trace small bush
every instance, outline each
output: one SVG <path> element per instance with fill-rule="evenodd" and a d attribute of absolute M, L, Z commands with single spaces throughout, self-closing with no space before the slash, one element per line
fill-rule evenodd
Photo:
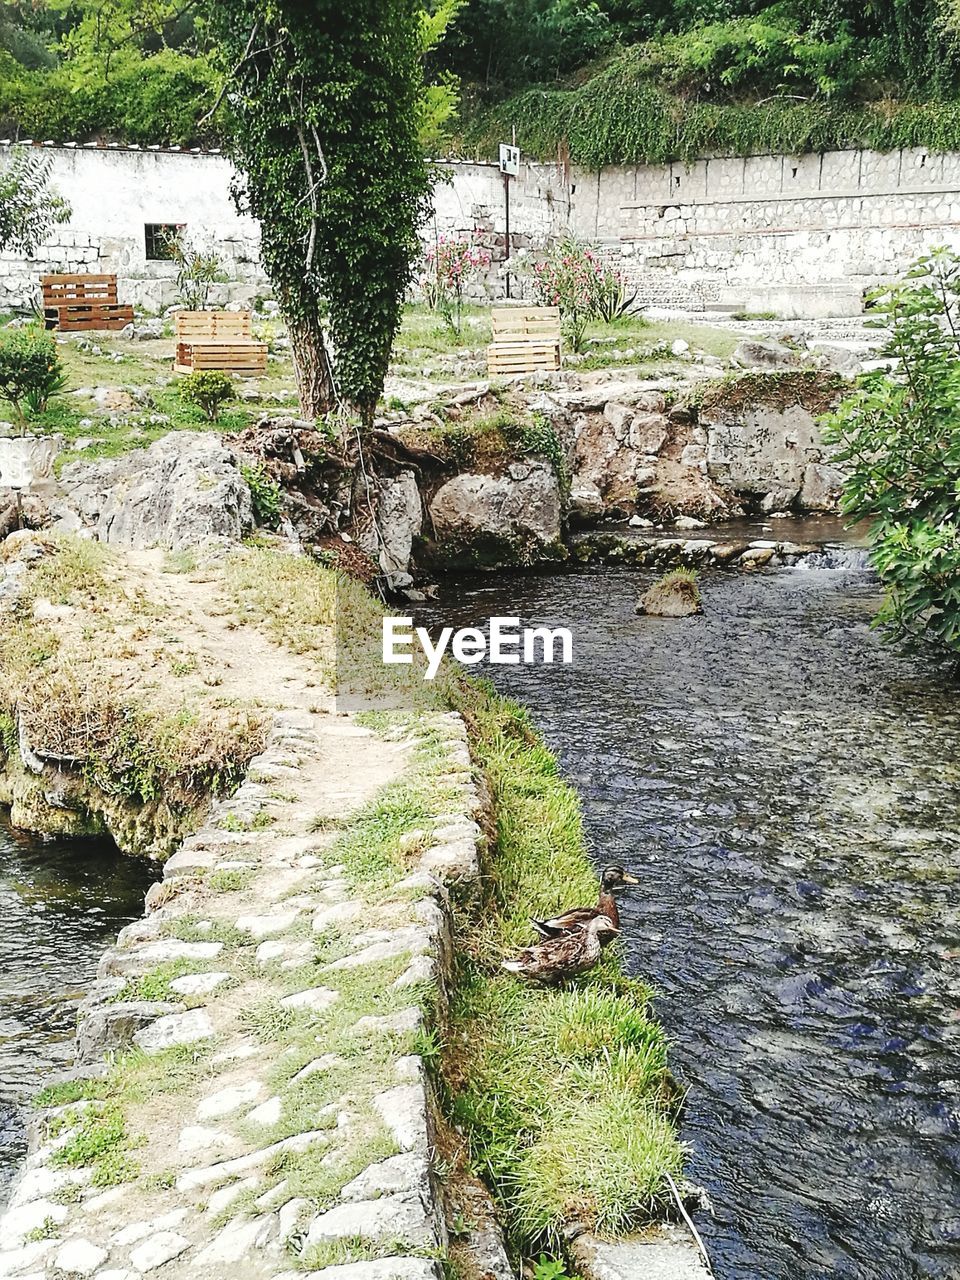
<path fill-rule="evenodd" d="M 200 409 L 210 422 L 218 422 L 221 406 L 234 395 L 233 383 L 227 374 L 217 371 L 196 371 L 185 376 L 178 391 L 182 402 Z"/>
<path fill-rule="evenodd" d="M 66 376 L 59 359 L 54 339 L 41 329 L 30 326 L 19 329 L 0 332 L 0 395 L 11 404 L 22 432 L 27 429 L 27 412 L 34 415 L 44 412 L 51 397 L 62 391 L 66 383 Z"/>
<path fill-rule="evenodd" d="M 280 485 L 272 479 L 264 467 L 259 465 L 243 465 L 240 470 L 250 490 L 255 517 L 258 524 L 274 530 L 279 526 L 282 509 L 282 491 Z"/>

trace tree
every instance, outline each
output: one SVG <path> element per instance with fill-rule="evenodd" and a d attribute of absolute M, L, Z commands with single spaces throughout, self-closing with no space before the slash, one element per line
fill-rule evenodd
<path fill-rule="evenodd" d="M 49 185 L 50 158 L 42 152 L 24 147 L 14 147 L 0 162 L 0 252 L 10 250 L 30 257 L 43 242 L 54 226 L 67 220 L 71 213 L 70 207 Z"/>
<path fill-rule="evenodd" d="M 344 402 L 369 422 L 381 391 L 417 247 L 417 230 L 426 214 L 431 183 L 418 141 L 422 46 L 419 6 L 412 0 L 354 0 L 347 9 L 341 0 L 204 0 L 203 7 L 228 68 L 223 92 L 230 109 L 227 148 L 241 175 L 238 202 L 261 222 L 263 262 L 289 329 L 303 414 L 313 418 Z"/>
<path fill-rule="evenodd" d="M 892 374 L 879 371 L 866 374 L 825 423 L 825 438 L 838 446 L 837 460 L 851 467 L 843 498 L 843 510 L 851 519 L 872 519 L 872 558 L 886 593 L 877 621 L 894 639 L 926 639 L 960 656 L 960 329 L 960 256 L 942 247 L 917 262 L 903 281 L 873 295 L 879 324 L 890 329 L 881 354 L 895 362 Z"/>

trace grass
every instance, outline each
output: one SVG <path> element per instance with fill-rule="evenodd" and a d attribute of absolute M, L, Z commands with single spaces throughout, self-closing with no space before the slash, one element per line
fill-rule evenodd
<path fill-rule="evenodd" d="M 128 1153 L 135 1144 L 127 1133 L 125 1117 L 121 1108 L 114 1104 L 100 1104 L 94 1103 L 78 1112 L 69 1112 L 58 1119 L 68 1133 L 65 1143 L 51 1152 L 50 1163 L 53 1168 L 91 1167 L 91 1184 L 98 1187 L 112 1186 L 135 1178 L 139 1172 L 139 1165 Z"/>
<path fill-rule="evenodd" d="M 208 795 L 229 793 L 265 740 L 265 714 L 251 702 L 228 702 L 212 693 L 220 672 L 183 646 L 160 606 L 126 578 L 118 555 L 98 543 L 71 537 L 36 536 L 46 553 L 28 567 L 21 607 L 0 617 L 0 716 L 8 726 L 16 714 L 33 749 L 66 763 L 90 813 L 99 813 L 119 844 L 129 850 L 163 855 L 178 843 Z M 18 753 L 5 749 L 0 760 L 26 826 L 34 825 L 41 813 L 62 824 L 79 818 L 48 812 L 40 784 L 19 767 Z M 73 611 L 54 627 L 33 617 L 32 605 L 43 598 Z M 81 834 L 79 830 L 54 825 L 50 831 Z"/>
<path fill-rule="evenodd" d="M 562 1248 L 564 1224 L 575 1219 L 598 1233 L 614 1236 L 654 1218 L 664 1200 L 664 1174 L 681 1175 L 684 1154 L 674 1124 L 678 1097 L 668 1072 L 664 1035 L 649 1011 L 650 991 L 643 983 L 623 977 L 617 955 L 611 950 L 588 978 L 565 990 L 525 987 L 498 969 L 499 958 L 519 943 L 529 941 L 529 917 L 548 915 L 573 901 L 595 901 L 597 881 L 586 856 L 578 801 L 524 712 L 480 683 L 463 684 L 458 700 L 470 726 L 472 746 L 491 786 L 497 834 L 483 910 L 464 909 L 456 924 L 460 951 L 442 1060 L 449 1116 L 466 1136 L 473 1168 L 487 1180 L 501 1204 L 511 1241 L 524 1254 L 537 1247 Z"/>
<path fill-rule="evenodd" d="M 594 972 L 567 991 L 527 987 L 498 968 L 503 955 L 530 938 L 529 916 L 547 917 L 571 902 L 595 902 L 598 884 L 585 849 L 579 801 L 525 713 L 480 682 L 463 682 L 447 670 L 431 689 L 431 698 L 460 711 L 466 720 L 477 765 L 488 779 L 496 828 L 481 895 L 456 895 L 457 964 L 447 1023 L 439 1028 L 427 1018 L 431 1062 L 439 1069 L 447 1114 L 465 1136 L 473 1170 L 485 1177 L 500 1202 L 513 1244 L 525 1257 L 538 1248 L 561 1249 L 564 1225 L 573 1217 L 599 1232 L 615 1235 L 649 1221 L 666 1201 L 665 1174 L 681 1175 L 684 1153 L 674 1128 L 679 1096 L 668 1072 L 664 1037 L 650 1010 L 650 991 L 643 983 L 626 978 L 613 948 Z M 357 720 L 392 738 L 415 727 L 421 735 L 416 768 L 338 829 L 324 856 L 345 866 L 348 879 L 372 904 L 383 900 L 406 870 L 404 838 L 450 806 L 455 797 L 444 794 L 445 751 L 440 732 L 426 734 L 416 701 L 398 707 L 366 711 Z M 298 653 L 321 649 L 332 620 L 354 623 L 379 639 L 379 606 L 328 570 L 259 550 L 243 552 L 232 568 L 234 601 L 240 610 Z M 319 982 L 341 989 L 341 1000 L 331 1007 L 335 1050 L 353 1062 L 359 1046 L 335 1030 L 355 999 L 394 1001 L 386 973 L 364 993 L 352 971 L 319 972 L 332 950 L 290 977 L 302 987 Z M 317 1052 L 309 1031 L 313 1020 L 283 1009 L 277 1000 L 248 1014 L 265 1041 L 294 1045 L 288 1079 Z M 386 687 L 378 643 L 369 668 Z M 365 1073 L 379 1043 L 363 1044 Z"/>

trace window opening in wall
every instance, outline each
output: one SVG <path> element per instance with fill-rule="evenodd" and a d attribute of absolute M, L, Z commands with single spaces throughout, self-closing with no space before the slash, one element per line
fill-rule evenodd
<path fill-rule="evenodd" d="M 798 167 L 792 167 L 792 174 L 793 178 L 796 178 L 798 174 Z"/>
<path fill-rule="evenodd" d="M 146 259 L 151 260 L 170 261 L 173 257 L 173 243 L 183 232 L 186 224 L 153 224 L 149 223 L 144 226 Z"/>
<path fill-rule="evenodd" d="M 679 186 L 681 182 L 681 179 L 679 175 L 675 175 L 674 180 L 676 186 Z"/>

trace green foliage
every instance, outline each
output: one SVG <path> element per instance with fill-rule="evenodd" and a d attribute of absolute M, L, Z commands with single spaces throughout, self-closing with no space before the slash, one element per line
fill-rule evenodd
<path fill-rule="evenodd" d="M 0 158 L 0 252 L 11 251 L 31 257 L 53 228 L 70 217 L 70 206 L 49 187 L 50 157 L 39 151 L 22 147 L 14 147 Z M 0 61 L 0 81 L 2 81 L 2 61 Z"/>
<path fill-rule="evenodd" d="M 220 371 L 212 370 L 198 370 L 185 375 L 179 385 L 179 394 L 182 402 L 200 409 L 210 422 L 218 422 L 221 405 L 234 396 L 234 387 L 229 375 Z"/>
<path fill-rule="evenodd" d="M 542 305 L 560 306 L 563 330 L 574 352 L 581 352 L 586 331 L 591 320 L 599 319 L 609 324 L 624 317 L 636 299 L 636 291 L 629 289 L 619 272 L 605 265 L 594 252 L 578 242 L 573 236 L 567 235 L 556 244 L 545 257 L 532 266 L 532 281 L 536 299 Z"/>
<path fill-rule="evenodd" d="M 115 1185 L 136 1176 L 138 1168 L 127 1153 L 131 1144 L 122 1111 L 116 1104 L 92 1104 L 77 1113 L 66 1113 L 62 1118 L 62 1125 L 70 1131 L 65 1143 L 54 1150 L 50 1158 L 52 1167 L 92 1167 L 91 1183 L 98 1187 Z"/>
<path fill-rule="evenodd" d="M 426 271 L 419 283 L 428 306 L 440 314 L 451 333 L 457 338 L 461 337 L 464 294 L 465 288 L 490 266 L 491 255 L 478 241 L 475 235 L 463 238 L 439 236 L 434 244 L 428 248 L 426 256 Z"/>
<path fill-rule="evenodd" d="M 721 97 L 748 89 L 753 93 L 762 94 L 792 90 L 816 91 L 828 97 L 849 89 L 851 77 L 864 74 L 853 55 L 854 39 L 848 28 L 842 27 L 833 41 L 825 41 L 819 33 L 806 31 L 786 4 L 772 6 L 755 16 L 732 18 L 696 27 L 679 34 L 669 35 L 649 46 L 650 69 L 659 82 L 684 97 Z"/>
<path fill-rule="evenodd" d="M 229 278 L 223 269 L 221 256 L 210 246 L 202 247 L 187 240 L 181 232 L 169 237 L 168 241 L 171 260 L 176 263 L 178 297 L 181 304 L 186 310 L 202 310 L 207 306 L 210 290 L 214 284 L 224 282 Z"/>
<path fill-rule="evenodd" d="M 273 529 L 278 528 L 281 518 L 283 501 L 281 486 L 271 477 L 262 464 L 241 466 L 241 472 L 250 489 L 255 518 L 258 524 Z"/>
<path fill-rule="evenodd" d="M 481 908 L 456 921 L 461 958 L 452 995 L 446 1062 L 451 1118 L 466 1137 L 473 1171 L 484 1175 L 503 1208 L 505 1225 L 518 1252 L 529 1253 L 531 1246 L 560 1250 L 564 1224 L 574 1217 L 588 1229 L 614 1233 L 642 1226 L 663 1198 L 664 1172 L 679 1176 L 684 1155 L 672 1125 L 671 1091 L 663 1033 L 650 1014 L 648 988 L 621 975 L 615 954 L 608 952 L 596 970 L 568 990 L 525 987 L 496 970 L 495 963 L 507 950 L 530 941 L 529 918 L 553 915 L 560 906 L 596 900 L 596 881 L 585 853 L 578 801 L 524 712 L 479 682 L 469 682 L 453 696 L 471 728 L 471 745 L 491 788 L 498 825 Z"/>
<path fill-rule="evenodd" d="M 838 446 L 838 460 L 851 468 L 843 496 L 843 511 L 853 519 L 872 519 L 873 559 L 886 593 L 877 621 L 892 638 L 926 640 L 960 655 L 960 350 L 960 256 L 944 247 L 918 260 L 904 280 L 872 296 L 879 324 L 890 327 L 881 355 L 896 361 L 892 374 L 877 371 L 861 376 L 856 387 L 825 422 L 826 438 Z"/>
<path fill-rule="evenodd" d="M 256 0 L 204 0 L 203 8 L 220 51 L 228 81 L 230 108 L 229 151 L 242 174 L 243 204 L 261 223 L 263 261 L 289 329 L 304 414 L 313 417 L 334 407 L 340 397 L 370 421 L 382 387 L 418 245 L 416 233 L 425 213 L 431 185 L 418 140 L 422 39 L 419 12 L 411 0 L 360 0 L 350 6 L 350 23 L 345 23 L 342 3 L 328 0 L 307 7 L 284 0 L 265 6 Z"/>
<path fill-rule="evenodd" d="M 27 427 L 27 412 L 35 416 L 45 411 L 50 398 L 62 391 L 66 383 L 66 376 L 57 353 L 56 343 L 51 335 L 34 326 L 0 331 L 0 395 L 10 403 L 23 434 Z"/>
<path fill-rule="evenodd" d="M 856 103 L 816 98 L 801 101 L 782 97 L 760 103 L 683 100 L 659 87 L 647 47 L 635 46 L 618 53 L 592 78 L 571 88 L 528 90 L 475 116 L 465 130 L 464 145 L 485 155 L 495 155 L 497 143 L 515 126 L 524 152 L 542 160 L 555 159 L 559 147 L 568 147 L 572 161 L 593 169 L 613 164 L 661 163 L 673 160 L 689 161 L 706 155 L 792 154 L 864 147 L 885 151 L 922 146 L 941 151 L 960 148 L 960 102 L 954 101 Z"/>

